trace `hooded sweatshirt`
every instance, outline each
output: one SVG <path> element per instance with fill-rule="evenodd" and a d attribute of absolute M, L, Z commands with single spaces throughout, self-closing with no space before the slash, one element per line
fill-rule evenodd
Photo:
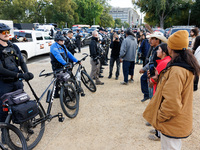
<path fill-rule="evenodd" d="M 137 46 L 137 42 L 135 37 L 131 35 L 130 35 L 125 39 L 123 40 L 120 51 L 120 55 L 119 58 L 121 58 L 126 61 L 135 61 L 135 58 Z"/>

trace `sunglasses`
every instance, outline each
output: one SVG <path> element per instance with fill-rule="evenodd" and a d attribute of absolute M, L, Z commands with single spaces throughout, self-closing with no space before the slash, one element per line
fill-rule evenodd
<path fill-rule="evenodd" d="M 1 31 L 0 33 L 4 35 L 5 35 L 7 34 L 5 33 L 10 34 L 10 31 Z"/>

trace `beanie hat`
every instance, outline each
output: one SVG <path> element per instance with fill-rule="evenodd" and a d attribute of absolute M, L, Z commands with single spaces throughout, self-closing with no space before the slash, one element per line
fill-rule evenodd
<path fill-rule="evenodd" d="M 180 30 L 178 31 L 173 34 L 168 38 L 168 42 L 167 43 L 169 48 L 171 48 L 173 50 L 186 50 L 188 48 L 189 42 L 189 38 L 188 40 L 189 34 L 186 30 Z"/>

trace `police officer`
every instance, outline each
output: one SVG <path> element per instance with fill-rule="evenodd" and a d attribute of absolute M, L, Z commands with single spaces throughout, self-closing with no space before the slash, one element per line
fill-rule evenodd
<path fill-rule="evenodd" d="M 55 43 L 52 44 L 50 48 L 50 55 L 52 67 L 52 70 L 55 71 L 55 70 L 63 68 L 68 62 L 68 58 L 74 62 L 78 62 L 78 61 L 68 50 L 64 44 L 65 39 L 63 35 L 58 34 L 57 36 L 56 34 L 54 41 L 55 39 Z M 60 90 L 57 88 L 56 88 L 54 97 L 57 98 L 59 97 L 58 91 Z"/>
<path fill-rule="evenodd" d="M 20 50 L 17 45 L 11 43 L 9 40 L 10 27 L 3 23 L 0 23 L 0 97 L 6 93 L 12 92 L 19 89 L 23 89 L 23 84 L 21 80 L 21 78 L 25 79 L 27 81 L 33 79 L 33 74 L 29 72 L 27 67 L 25 63 L 21 54 Z M 2 106 L 2 102 L 0 99 L 0 122 L 4 122 L 6 118 L 7 114 L 6 112 L 3 112 Z M 21 67 L 22 71 L 21 71 L 19 67 Z"/>
<path fill-rule="evenodd" d="M 68 50 L 69 51 L 72 53 L 73 56 L 75 52 L 76 54 L 75 48 L 76 50 L 76 45 L 74 43 L 72 39 L 73 35 L 73 32 L 71 30 L 67 32 L 67 37 L 65 32 L 64 34 L 65 39 L 66 37 L 65 43 L 64 43 L 66 47 Z"/>
<path fill-rule="evenodd" d="M 78 48 L 79 54 L 81 51 L 81 37 L 83 37 L 80 32 L 81 31 L 77 30 L 76 39 L 76 44 Z"/>
<path fill-rule="evenodd" d="M 91 67 L 91 75 L 90 73 L 91 78 L 96 80 L 96 85 L 103 85 L 104 83 L 99 80 L 100 68 L 99 54 L 99 50 L 97 45 L 98 41 L 98 33 L 96 30 L 92 32 L 92 38 L 89 46 L 91 59 L 90 61 Z"/>

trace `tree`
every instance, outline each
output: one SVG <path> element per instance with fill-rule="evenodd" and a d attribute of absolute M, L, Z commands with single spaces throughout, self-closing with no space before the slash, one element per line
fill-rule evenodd
<path fill-rule="evenodd" d="M 160 27 L 164 28 L 164 23 L 165 19 L 171 15 L 172 15 L 178 11 L 184 6 L 190 2 L 191 4 L 191 0 L 137 0 L 139 1 L 132 0 L 133 4 L 135 4 L 140 7 L 142 12 L 145 12 L 149 14 L 149 16 L 154 15 L 155 20 L 156 19 L 159 19 L 160 25 Z"/>
<path fill-rule="evenodd" d="M 74 11 L 78 13 L 79 18 L 79 22 L 75 22 L 77 23 L 82 24 L 88 24 L 90 25 L 94 24 L 94 20 L 95 20 L 95 24 L 100 22 L 100 17 L 103 11 L 103 7 L 98 0 L 74 0 L 74 1 L 77 5 L 78 6 L 76 10 Z"/>
<path fill-rule="evenodd" d="M 102 3 L 102 4 L 104 8 L 104 9 L 100 17 L 100 26 L 105 27 L 109 27 L 114 26 L 114 22 L 113 18 L 109 13 L 109 12 L 111 8 L 111 7 L 107 2 L 106 0 L 99 2 Z"/>
<path fill-rule="evenodd" d="M 11 1 L 9 0 L 3 0 L 5 1 L 0 1 L 0 7 L 1 7 L 0 11 L 0 15 L 1 19 L 10 20 L 12 20 L 17 23 L 17 22 L 21 22 L 23 19 L 25 15 L 24 6 L 25 5 L 20 5 L 20 1 L 16 0 Z"/>
<path fill-rule="evenodd" d="M 200 6 L 200 0 L 196 0 L 196 2 L 192 5 L 191 10 L 191 24 L 195 25 L 199 27 L 200 27 L 200 22 L 199 18 L 200 14 L 200 8 L 199 10 Z"/>
<path fill-rule="evenodd" d="M 52 23 L 57 23 L 59 27 L 65 26 L 66 22 L 67 23 L 69 27 L 70 26 L 74 24 L 76 22 L 78 22 L 78 14 L 73 10 L 77 8 L 77 7 L 76 3 L 72 0 L 64 0 L 66 1 L 60 0 L 52 0 L 52 1 L 47 7 L 44 13 L 44 14 L 46 18 L 47 22 Z"/>
<path fill-rule="evenodd" d="M 129 28 L 130 26 L 126 21 L 121 25 L 125 28 Z"/>
<path fill-rule="evenodd" d="M 118 27 L 118 28 L 122 26 L 122 23 L 120 18 L 116 18 L 115 21 L 115 28 Z"/>

